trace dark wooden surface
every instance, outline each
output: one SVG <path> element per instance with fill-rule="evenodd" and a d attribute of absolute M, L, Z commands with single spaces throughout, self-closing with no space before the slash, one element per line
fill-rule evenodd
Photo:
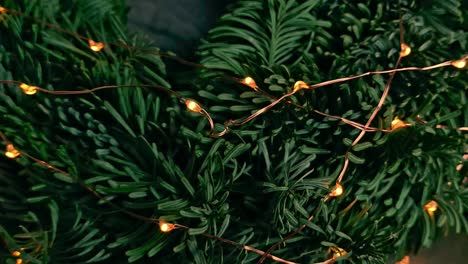
<path fill-rule="evenodd" d="M 131 10 L 129 16 L 129 25 L 132 29 L 145 32 L 151 38 L 156 42 L 154 43 L 164 50 L 173 51 L 182 56 L 189 56 L 194 50 L 200 38 L 206 34 L 209 29 L 215 25 L 216 21 L 222 13 L 226 5 L 234 1 L 232 0 L 128 0 L 131 6 Z M 411 256 L 411 264 L 463 264 L 468 263 L 468 236 L 458 236 L 452 235 L 438 242 L 430 249 L 424 249 L 416 256 Z"/>
<path fill-rule="evenodd" d="M 173 51 L 184 56 L 191 54 L 196 47 L 200 38 L 205 35 L 210 28 L 214 25 L 226 6 L 234 0 L 127 0 L 132 9 L 129 15 L 129 26 L 133 29 L 143 31 L 149 35 L 161 49 Z"/>
<path fill-rule="evenodd" d="M 411 257 L 411 264 L 464 264 L 468 263 L 468 236 L 464 235 L 450 235 L 442 240 L 435 243 L 432 248 L 428 249 L 424 249 L 417 255 Z"/>

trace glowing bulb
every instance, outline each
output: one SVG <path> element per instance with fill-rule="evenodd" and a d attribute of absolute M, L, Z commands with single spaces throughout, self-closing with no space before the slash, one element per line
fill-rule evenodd
<path fill-rule="evenodd" d="M 465 67 L 466 65 L 466 59 L 461 59 L 451 62 L 451 65 L 459 69 L 461 69 Z"/>
<path fill-rule="evenodd" d="M 344 191 L 343 187 L 339 184 L 337 183 L 330 193 L 329 196 L 332 197 L 338 197 L 342 195 Z"/>
<path fill-rule="evenodd" d="M 462 163 L 458 165 L 457 164 L 456 169 L 457 171 L 461 171 L 463 167 L 463 163 Z M 468 160 L 468 154 L 466 154 L 462 156 L 463 161 L 464 160 Z"/>
<path fill-rule="evenodd" d="M 104 47 L 104 44 L 101 42 L 96 42 L 90 39 L 89 41 L 88 39 L 89 46 L 92 51 L 97 52 L 101 51 Z"/>
<path fill-rule="evenodd" d="M 200 105 L 196 102 L 192 100 L 188 99 L 188 101 L 187 99 L 185 103 L 187 108 L 187 109 L 193 112 L 197 112 L 198 113 L 202 111 L 202 109 Z"/>
<path fill-rule="evenodd" d="M 0 13 L 6 13 L 7 9 L 1 6 L 0 7 Z"/>
<path fill-rule="evenodd" d="M 400 55 L 401 57 L 405 57 L 411 54 L 411 47 L 409 47 L 406 43 L 402 42 L 400 46 L 401 46 L 401 50 Z"/>
<path fill-rule="evenodd" d="M 409 124 L 405 123 L 397 117 L 395 117 L 393 121 L 391 123 L 391 129 L 394 130 L 399 128 L 403 128 L 409 126 Z"/>
<path fill-rule="evenodd" d="M 22 259 L 18 258 L 17 260 L 16 258 L 16 264 L 22 264 L 23 263 Z"/>
<path fill-rule="evenodd" d="M 259 89 L 258 88 L 258 86 L 257 86 L 255 81 L 252 77 L 248 76 L 246 77 L 240 82 L 250 87 L 255 90 Z"/>
<path fill-rule="evenodd" d="M 161 232 L 167 233 L 171 231 L 175 228 L 175 225 L 173 224 L 168 223 L 164 222 L 160 222 L 159 225 Z"/>
<path fill-rule="evenodd" d="M 334 247 L 330 249 L 332 250 L 330 251 L 333 251 L 333 257 L 334 259 L 342 257 L 346 255 L 348 253 L 343 249 L 338 247 Z"/>
<path fill-rule="evenodd" d="M 19 86 L 25 94 L 30 95 L 35 95 L 33 94 L 37 93 L 38 87 L 34 86 L 31 86 L 24 83 L 23 83 Z"/>
<path fill-rule="evenodd" d="M 394 264 L 410 264 L 410 258 L 409 256 L 405 256 L 404 258 Z"/>
<path fill-rule="evenodd" d="M 424 209 L 430 213 L 431 213 L 435 212 L 438 208 L 438 203 L 436 201 L 432 200 L 428 202 L 424 207 Z"/>
<path fill-rule="evenodd" d="M 309 89 L 309 86 L 303 81 L 296 81 L 294 85 L 293 92 L 296 92 L 302 89 Z"/>
<path fill-rule="evenodd" d="M 18 257 L 22 254 L 18 251 L 14 251 L 10 254 L 15 257 Z"/>
<path fill-rule="evenodd" d="M 19 156 L 20 154 L 20 152 L 14 148 L 15 147 L 11 144 L 7 144 L 6 149 L 5 156 L 9 158 L 13 159 Z"/>

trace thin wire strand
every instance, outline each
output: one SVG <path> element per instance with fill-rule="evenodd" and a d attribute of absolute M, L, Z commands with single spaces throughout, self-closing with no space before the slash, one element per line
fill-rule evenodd
<path fill-rule="evenodd" d="M 81 180 L 73 177 L 69 173 L 50 164 L 31 155 L 24 151 L 18 150 L 19 153 L 43 167 L 61 174 L 66 177 L 72 182 L 77 183 L 101 201 L 103 201 L 110 206 L 116 210 L 125 214 L 135 219 L 141 220 L 145 222 L 154 223 L 159 223 L 164 221 L 154 218 L 152 218 L 137 214 L 130 211 L 117 205 L 104 197 L 91 187 Z M 253 252 L 261 256 L 265 256 L 265 252 L 250 246 L 243 244 L 227 239 L 210 234 L 205 232 L 200 235 L 212 239 L 243 249 L 247 251 Z M 278 262 L 288 264 L 299 264 L 294 262 L 288 261 L 268 253 L 266 257 Z M 1 130 L 0 133 L 0 138 L 7 144 L 12 144 L 12 143 Z M 191 229 L 186 226 L 180 224 L 174 223 L 173 225 L 177 228 L 187 230 Z"/>
<path fill-rule="evenodd" d="M 189 61 L 169 52 L 165 52 L 151 48 L 143 48 L 139 49 L 136 47 L 125 43 L 107 42 L 102 42 L 98 42 L 104 44 L 104 47 L 109 46 L 113 46 L 126 48 L 130 50 L 144 52 L 158 55 L 161 57 L 167 58 L 175 61 L 183 65 L 197 68 L 201 68 L 209 70 L 214 72 L 221 73 L 211 69 L 202 64 L 196 63 Z M 95 40 L 77 33 L 70 31 L 48 22 L 42 19 L 32 16 L 26 14 L 12 9 L 6 9 L 6 12 L 17 16 L 33 20 L 35 22 L 41 24 L 59 32 L 87 41 L 95 41 Z M 222 73 L 223 75 L 226 73 Z"/>
<path fill-rule="evenodd" d="M 311 89 L 315 89 L 321 87 L 344 82 L 360 78 L 367 76 L 374 75 L 393 74 L 397 72 L 416 71 L 427 71 L 432 70 L 443 67 L 450 66 L 454 60 L 445 61 L 434 65 L 423 67 L 409 67 L 399 68 L 395 67 L 394 69 L 389 70 L 375 71 L 371 71 L 361 74 L 353 76 L 345 77 L 332 80 L 326 81 L 310 86 Z M 460 59 L 468 59 L 468 55 L 465 56 Z"/>
<path fill-rule="evenodd" d="M 273 245 L 269 248 L 258 262 L 258 264 L 259 264 L 263 263 L 266 259 L 267 255 L 272 253 L 277 247 L 284 243 L 288 240 L 292 238 L 299 233 L 308 226 L 306 225 L 308 224 L 304 224 L 298 228 L 294 231 L 290 233 L 279 241 Z M 314 210 L 310 216 L 307 220 L 307 222 L 311 222 L 315 217 L 321 208 L 321 204 L 319 204 Z M 326 196 L 321 199 L 323 203 L 327 202 L 330 197 L 328 193 Z"/>
<path fill-rule="evenodd" d="M 70 90 L 53 91 L 49 90 L 39 87 L 35 86 L 36 89 L 41 92 L 54 95 L 79 95 L 93 93 L 100 90 L 110 89 L 127 88 L 136 88 L 141 87 L 150 88 L 154 88 L 164 92 L 177 98 L 183 98 L 179 93 L 168 88 L 160 85 L 152 84 L 130 84 L 128 85 L 109 85 L 96 87 L 91 89 L 77 90 L 76 91 Z M 15 85 L 19 85 L 23 83 L 15 80 L 0 80 L 0 83 Z"/>
<path fill-rule="evenodd" d="M 225 243 L 230 244 L 237 247 L 240 247 L 248 251 L 258 254 L 263 257 L 264 256 L 278 262 L 289 264 L 298 264 L 298 263 L 290 261 L 285 260 L 270 254 L 270 253 L 262 251 L 258 249 L 235 242 L 211 235 L 211 234 L 204 233 L 201 235 L 203 235 L 210 238 L 218 240 Z"/>
<path fill-rule="evenodd" d="M 268 105 L 258 110 L 249 116 L 239 121 L 235 120 L 229 120 L 224 123 L 224 130 L 218 133 L 214 133 L 214 129 L 213 125 L 211 128 L 210 135 L 208 136 L 215 138 L 220 137 L 224 135 L 228 132 L 230 125 L 237 126 L 241 126 L 249 122 L 262 114 L 266 112 L 284 99 L 294 94 L 297 91 L 293 91 L 291 92 L 286 94 L 276 100 Z"/>
<path fill-rule="evenodd" d="M 373 120 L 381 108 L 388 94 L 390 87 L 392 81 L 397 71 L 393 71 L 390 75 L 389 80 L 388 80 L 383 93 L 377 106 L 371 115 L 371 116 L 365 125 L 365 128 L 367 128 Z M 268 249 L 265 254 L 260 260 L 257 264 L 262 264 L 266 258 L 266 254 L 270 253 L 280 245 L 289 239 L 293 237 L 303 230 L 307 225 L 305 224 L 291 233 Z M 315 86 L 311 86 L 312 89 L 340 82 L 348 81 L 353 79 L 360 78 L 367 75 L 371 75 L 369 73 L 365 75 L 363 74 L 357 76 L 342 78 L 335 80 L 324 82 Z M 345 159 L 343 168 L 335 184 L 341 183 L 343 177 L 348 167 L 349 161 L 349 148 L 345 154 Z M 363 137 L 366 131 L 362 129 L 360 134 L 352 144 L 351 147 L 358 143 L 361 138 Z M 395 69 L 397 69 L 402 58 L 401 52 L 395 65 Z M 318 207 L 314 211 L 310 218 L 309 216 L 308 222 L 312 221 Z M 400 35 L 400 42 L 403 43 L 403 38 L 401 32 Z M 328 201 L 329 195 L 324 197 L 324 202 Z M 400 16 L 400 31 L 402 27 L 402 20 Z"/>
<path fill-rule="evenodd" d="M 308 86 L 310 90 L 338 83 L 345 82 L 371 75 L 391 74 L 389 80 L 392 80 L 397 72 L 410 71 L 426 71 L 448 66 L 452 64 L 453 60 L 443 62 L 435 65 L 424 67 L 412 67 L 398 68 L 400 61 L 402 57 L 400 56 L 396 64 L 394 69 L 390 70 L 367 72 L 359 75 L 335 79 Z M 293 91 L 280 97 L 270 104 L 258 110 L 254 113 L 241 121 L 229 120 L 224 123 L 224 130 L 218 133 L 215 133 L 213 127 L 210 132 L 210 137 L 219 137 L 228 133 L 229 125 L 238 126 L 244 125 L 272 108 L 282 100 L 294 94 L 297 91 Z M 328 117 L 338 119 L 357 128 L 361 128 L 360 138 L 368 131 L 382 131 L 391 132 L 388 130 L 381 130 L 369 127 L 370 124 L 377 114 L 382 106 L 385 99 L 387 97 L 388 91 L 387 86 L 384 91 L 384 96 L 381 97 L 379 104 L 369 120 L 366 125 L 362 126 L 361 124 L 351 121 L 349 121 L 343 118 L 329 115 Z M 322 115 L 327 115 L 318 111 L 317 111 L 313 111 Z M 353 146 L 359 142 L 360 137 L 358 141 L 353 142 Z M 468 55 L 462 58 L 463 59 L 468 59 Z"/>
<path fill-rule="evenodd" d="M 359 123 L 345 118 L 344 117 L 328 114 L 325 113 L 318 110 L 313 109 L 312 111 L 320 115 L 333 119 L 341 121 L 345 123 L 358 129 L 363 130 L 365 125 Z M 275 101 L 279 99 L 278 98 L 264 91 L 259 88 L 257 88 L 254 90 L 260 93 L 260 94 L 269 98 Z M 368 127 L 366 131 L 373 132 L 379 131 L 386 132 L 391 132 L 391 130 L 372 127 Z M 293 101 L 286 101 L 285 103 L 292 105 L 301 109 L 305 109 L 305 107 L 292 102 Z"/>
<path fill-rule="evenodd" d="M 400 52 L 394 68 L 390 75 L 389 79 L 388 79 L 381 97 L 378 104 L 372 113 L 365 125 L 365 129 L 369 126 L 377 115 L 383 105 L 388 94 L 390 89 L 391 84 L 396 73 L 399 65 L 403 57 L 401 52 Z M 336 181 L 336 185 L 341 183 L 346 172 L 349 166 L 349 153 L 350 149 L 358 143 L 362 139 L 366 132 L 366 131 L 362 130 L 358 136 L 352 143 L 350 147 L 346 152 L 344 158 L 344 164 L 339 176 Z M 404 28 L 402 18 L 400 13 L 399 25 L 400 29 L 400 46 L 404 45 Z M 447 66 L 446 63 L 448 62 L 444 62 L 438 64 L 434 66 L 430 66 L 427 68 L 433 69 L 435 68 Z M 448 63 L 449 66 L 452 63 Z M 437 66 L 441 64 L 443 66 Z"/>
<path fill-rule="evenodd" d="M 402 56 L 401 53 L 393 70 L 373 71 L 354 76 L 340 78 L 308 86 L 310 90 L 338 83 L 345 82 L 371 75 L 391 74 L 388 80 L 383 93 L 377 106 L 372 113 L 365 125 L 337 116 L 331 115 L 315 110 L 311 110 L 320 115 L 341 121 L 362 131 L 354 141 L 351 146 L 355 146 L 362 139 L 366 132 L 373 132 L 377 131 L 392 132 L 392 130 L 375 128 L 369 127 L 373 120 L 377 115 L 384 103 L 389 91 L 392 80 L 397 72 L 410 71 L 426 71 L 448 66 L 452 65 L 452 61 L 446 61 L 435 65 L 424 67 L 414 67 L 398 68 Z M 215 125 L 210 114 L 204 109 L 200 112 L 208 121 L 210 125 L 210 137 L 221 137 L 228 133 L 230 126 L 241 126 L 253 120 L 264 113 L 268 111 L 286 98 L 294 94 L 297 91 L 293 91 L 282 96 L 270 104 L 258 110 L 249 116 L 241 120 L 229 120 L 224 123 L 224 130 L 217 133 L 215 131 Z M 304 224 L 271 247 L 268 251 L 264 252 L 257 249 L 206 233 L 202 233 L 203 236 L 223 242 L 262 255 L 259 263 L 262 263 L 267 257 L 279 262 L 286 263 L 294 263 L 274 256 L 270 254 L 274 249 L 303 230 L 308 225 Z M 146 87 L 159 89 L 182 100 L 184 98 L 178 93 L 165 87 L 157 85 L 144 85 L 114 85 L 102 86 L 87 90 L 75 91 L 50 91 L 42 88 L 36 87 L 39 91 L 50 94 L 59 95 L 74 95 L 91 93 L 99 90 L 115 88 Z M 83 182 L 77 180 L 83 187 L 94 195 L 99 199 L 104 201 L 113 207 L 135 218 L 155 223 L 159 222 L 159 220 L 139 215 L 120 207 L 105 199 L 93 189 Z M 32 19 L 37 22 L 47 26 L 53 29 L 81 39 L 90 41 L 91 39 L 73 32 L 64 29 L 40 19 L 35 18 L 14 10 L 6 9 L 9 13 Z M 193 63 L 167 53 L 156 51 L 160 56 L 172 59 L 182 64 L 195 67 L 210 69 L 201 64 Z M 19 152 L 39 164 L 66 176 L 72 178 L 70 174 L 30 155 L 21 151 Z M 349 165 L 348 149 L 346 153 L 343 168 L 336 182 L 338 185 L 341 181 Z M 400 17 L 400 43 L 404 43 L 404 28 Z M 133 49 L 137 48 L 121 43 L 105 43 L 105 45 L 113 45 Z M 11 80 L 0 80 L 0 83 L 15 84 L 20 84 L 20 82 Z M 0 137 L 8 144 L 9 142 L 5 135 L 0 130 Z M 449 127 L 437 124 L 435 128 L 448 129 Z M 468 131 L 467 127 L 453 128 L 460 131 Z M 334 257 L 321 264 L 334 263 Z M 178 224 L 173 224 L 180 228 L 188 229 L 189 228 Z M 312 221 L 316 212 L 309 217 L 308 222 Z M 322 199 L 325 203 L 329 198 L 329 194 Z M 238 78 L 226 76 L 223 77 L 239 80 Z M 461 59 L 467 60 L 468 54 Z M 260 93 L 259 87 L 256 91 Z M 290 100 L 285 103 L 291 103 Z"/>
<path fill-rule="evenodd" d="M 396 75 L 396 71 L 395 71 L 390 74 L 390 75 L 378 104 L 372 113 L 365 125 L 366 129 L 372 122 L 382 107 L 388 95 L 390 88 L 392 82 L 395 75 Z M 346 151 L 345 156 L 345 164 L 342 169 L 336 182 L 337 184 L 341 183 L 346 172 L 348 168 L 349 162 L 349 156 L 348 154 L 351 148 L 358 144 L 361 139 L 362 139 L 366 132 L 365 130 L 362 130 L 360 134 L 358 136 L 352 143 L 349 149 Z M 395 63 L 395 68 L 397 68 L 401 62 L 402 56 L 400 55 L 397 60 L 396 65 Z"/>
<path fill-rule="evenodd" d="M 90 89 L 80 90 L 76 91 L 70 90 L 52 91 L 39 87 L 35 87 L 38 91 L 54 95 L 78 95 L 92 93 L 101 90 L 108 89 L 131 88 L 145 87 L 146 88 L 155 88 L 179 99 L 188 100 L 179 93 L 164 86 L 153 84 L 132 84 L 130 85 L 113 85 L 101 86 Z M 232 120 L 228 120 L 224 125 L 224 130 L 220 132 L 215 132 L 215 124 L 209 112 L 203 109 L 202 115 L 206 117 L 210 125 L 210 131 L 209 136 L 214 138 L 223 136 L 229 132 L 229 125 L 237 126 L 241 126 L 251 121 L 260 115 L 264 113 L 286 98 L 294 94 L 295 92 L 288 93 L 280 98 L 277 98 L 263 91 L 262 94 L 274 100 L 274 102 L 267 106 L 257 111 L 250 116 L 240 121 Z M 387 133 L 391 132 L 394 130 L 373 127 L 362 124 L 339 116 L 327 114 L 318 110 L 314 109 L 312 111 L 317 114 L 330 118 L 341 121 L 362 131 L 369 132 L 375 132 L 379 131 Z M 22 82 L 14 80 L 0 80 L 0 83 L 3 83 L 11 85 L 20 85 Z M 451 128 L 445 126 L 437 125 L 435 128 L 453 129 L 461 131 L 467 131 L 467 127 Z M 285 103 L 293 105 L 302 109 L 306 109 L 305 108 L 290 101 L 286 101 Z"/>

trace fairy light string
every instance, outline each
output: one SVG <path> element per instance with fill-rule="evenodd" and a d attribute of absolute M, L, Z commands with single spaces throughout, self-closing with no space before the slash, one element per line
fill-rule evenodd
<path fill-rule="evenodd" d="M 403 259 L 402 259 L 399 261 L 394 264 L 410 264 L 410 257 L 408 256 L 404 256 Z"/>
<path fill-rule="evenodd" d="M 118 211 L 123 213 L 135 219 L 150 223 L 154 223 L 158 224 L 160 231 L 164 233 L 168 233 L 176 229 L 188 230 L 191 228 L 182 224 L 170 223 L 154 218 L 147 217 L 130 211 L 119 206 L 108 200 L 91 187 L 78 178 L 72 177 L 69 173 L 50 164 L 31 155 L 26 152 L 14 149 L 19 153 L 14 157 L 10 157 L 6 154 L 8 158 L 16 158 L 20 156 L 23 156 L 46 168 L 59 173 L 68 178 L 72 182 L 77 183 L 97 198 Z M 219 241 L 257 254 L 263 256 L 265 252 L 250 246 L 204 232 L 201 235 L 205 237 Z M 268 253 L 267 257 L 280 263 L 293 264 L 298 264 L 281 258 Z M 7 152 L 9 151 L 8 146 L 14 146 L 2 131 L 0 131 L 0 137 L 7 145 Z"/>
<path fill-rule="evenodd" d="M 184 98 L 176 92 L 163 86 L 157 85 L 142 84 L 134 85 L 116 85 L 102 86 L 87 90 L 73 91 L 51 91 L 35 86 L 31 86 L 18 81 L 8 80 L 0 80 L 0 83 L 18 85 L 26 95 L 33 95 L 38 91 L 55 95 L 68 95 L 85 94 L 94 92 L 105 89 L 140 87 L 145 87 L 156 88 L 176 97 L 186 104 L 187 109 L 193 112 L 199 113 L 205 116 L 208 120 L 211 126 L 210 137 L 220 137 L 226 134 L 230 125 L 239 126 L 244 125 L 270 109 L 288 97 L 303 89 L 310 89 L 345 81 L 366 76 L 372 74 L 378 74 L 389 73 L 394 74 L 402 69 L 395 69 L 378 72 L 371 72 L 357 76 L 353 76 L 334 80 L 310 86 L 301 81 L 296 82 L 293 88 L 293 91 L 284 95 L 265 107 L 255 112 L 255 113 L 240 121 L 230 120 L 225 123 L 225 129 L 217 133 L 214 132 L 214 123 L 209 113 L 196 102 L 194 100 Z M 396 128 L 394 127 L 390 130 L 378 129 L 339 117 L 330 115 L 314 110 L 317 113 L 332 118 L 340 120 L 359 129 L 363 132 L 378 131 L 391 132 Z M 329 197 L 337 197 L 343 193 L 343 188 L 340 184 L 341 180 L 340 177 L 331 193 L 322 200 L 327 201 Z M 265 252 L 244 245 L 242 248 L 256 253 L 263 252 L 261 256 L 273 259 L 281 262 L 281 259 L 270 254 L 273 249 Z M 65 175 L 69 174 L 31 156 L 26 153 L 22 152 L 24 155 L 40 164 Z M 291 238 L 304 229 L 307 225 L 303 225 L 289 236 L 285 237 L 281 243 L 277 243 L 277 247 L 286 240 Z M 422 68 L 409 67 L 403 69 L 408 70 L 429 70 L 435 68 L 433 66 Z M 82 186 L 99 198 L 103 199 L 99 194 L 87 185 Z M 452 65 L 452 62 L 446 62 L 435 65 L 439 67 Z M 123 212 L 136 218 L 141 218 L 141 216 L 127 211 Z M 11 144 L 10 146 L 10 155 L 17 155 Z M 349 162 L 346 152 L 345 157 L 345 164 L 344 168 L 346 169 Z M 143 218 L 142 220 L 149 221 L 147 220 L 155 221 L 155 219 Z M 208 234 L 203 235 L 211 238 L 212 236 Z M 456 130 L 466 130 L 466 128 L 460 128 Z M 313 221 L 313 215 L 308 220 Z M 436 128 L 443 128 L 439 124 Z M 285 260 L 283 263 L 292 263 Z M 118 210 L 122 209 L 114 205 Z M 396 119 L 393 121 L 402 122 Z M 234 241 L 232 245 L 237 245 Z M 462 59 L 466 60 L 466 56 Z M 387 82 L 386 91 L 388 86 Z"/>
<path fill-rule="evenodd" d="M 87 42 L 90 49 L 95 52 L 99 52 L 105 47 L 115 46 L 116 47 L 126 48 L 132 51 L 139 51 L 158 55 L 165 58 L 173 60 L 179 63 L 187 66 L 208 69 L 205 65 L 194 63 L 179 57 L 174 54 L 170 52 L 165 52 L 152 48 L 138 48 L 134 46 L 129 45 L 125 43 L 117 42 L 119 43 L 111 42 L 100 42 L 87 37 L 65 29 L 58 26 L 54 24 L 50 23 L 45 20 L 32 16 L 16 10 L 10 9 L 0 6 L 0 14 L 8 14 L 30 19 L 35 22 L 50 28 L 51 29 L 65 34 L 73 37 L 78 38 Z"/>
<path fill-rule="evenodd" d="M 388 95 L 392 81 L 397 72 L 410 71 L 424 71 L 431 70 L 442 67 L 451 66 L 460 69 L 465 68 L 468 55 L 467 55 L 458 60 L 447 61 L 434 65 L 420 68 L 414 67 L 398 68 L 402 59 L 403 58 L 411 54 L 411 47 L 404 42 L 404 32 L 401 16 L 399 22 L 400 28 L 400 46 L 401 50 L 395 65 L 394 69 L 390 70 L 369 72 L 359 75 L 332 80 L 309 86 L 303 85 L 307 89 L 313 89 L 324 86 L 348 81 L 370 75 L 377 74 L 383 74 L 388 73 L 390 75 L 378 104 L 374 110 L 358 136 L 352 143 L 349 149 L 345 153 L 343 167 L 331 192 L 322 199 L 324 203 L 331 197 L 336 197 L 341 195 L 344 191 L 341 183 L 346 172 L 349 166 L 349 152 L 352 147 L 358 144 L 365 134 L 370 125 L 382 107 Z M 269 248 L 258 262 L 258 264 L 262 264 L 266 259 L 266 255 L 274 251 L 279 246 L 295 236 L 307 226 L 303 225 L 291 233 Z M 410 126 L 397 118 L 392 121 L 392 128 L 390 131 L 408 126 Z M 427 212 L 431 214 L 437 210 L 437 204 L 435 201 L 431 201 L 424 206 L 424 207 Z M 303 84 L 301 82 L 299 87 L 297 82 L 293 91 L 300 90 Z M 314 214 L 307 221 L 312 222 Z M 335 254 L 334 257 L 328 261 L 334 262 Z M 456 130 L 464 130 L 464 128 L 460 128 Z M 283 97 L 277 100 L 281 100 Z"/>
<path fill-rule="evenodd" d="M 404 38 L 404 30 L 403 21 L 400 15 L 399 23 L 400 41 L 400 46 L 401 50 L 398 58 L 396 62 L 393 70 L 389 73 L 390 75 L 384 88 L 384 90 L 378 103 L 365 125 L 365 128 L 369 127 L 376 116 L 381 109 L 389 93 L 391 84 L 396 74 L 401 61 L 405 57 L 411 55 L 411 47 L 405 43 Z M 350 149 L 359 143 L 366 133 L 366 130 L 361 130 L 360 134 L 356 138 L 346 152 L 344 156 L 344 162 L 343 167 L 336 181 L 336 185 L 339 185 L 342 181 L 345 174 L 349 166 L 349 155 Z M 437 65 L 442 65 L 446 66 L 447 62 L 444 62 Z M 392 126 L 392 131 L 394 130 Z M 394 124 L 392 121 L 392 125 Z"/>
<path fill-rule="evenodd" d="M 384 103 L 386 98 L 387 98 L 390 88 L 391 83 L 396 73 L 395 71 L 391 73 L 389 78 L 386 84 L 382 95 L 377 106 L 375 108 L 367 122 L 366 121 L 365 128 L 369 126 L 377 115 Z M 345 159 L 343 167 L 336 181 L 337 184 L 341 183 L 349 165 L 349 156 L 348 154 L 350 150 L 348 149 L 345 154 Z M 360 134 L 358 136 L 352 143 L 350 147 L 350 148 L 358 144 L 361 139 L 362 139 L 366 132 L 367 131 L 361 130 Z M 410 55 L 405 53 L 402 49 L 395 65 L 395 69 L 398 67 L 403 57 L 408 55 Z"/>
<path fill-rule="evenodd" d="M 411 47 L 403 41 L 403 25 L 400 17 L 400 49 L 399 57 L 393 69 L 380 71 L 372 71 L 353 76 L 345 77 L 310 85 L 302 81 L 297 81 L 292 88 L 292 91 L 278 98 L 272 96 L 260 89 L 253 78 L 249 77 L 242 79 L 226 76 L 251 88 L 255 91 L 269 97 L 274 100 L 268 105 L 256 111 L 251 115 L 239 120 L 227 120 L 222 131 L 216 133 L 214 122 L 209 112 L 193 99 L 185 98 L 175 91 L 159 85 L 149 84 L 121 85 L 113 85 L 101 86 L 90 89 L 75 91 L 52 91 L 35 86 L 12 80 L 0 80 L 0 83 L 17 86 L 27 95 L 33 95 L 39 92 L 55 95 L 76 95 L 92 93 L 103 89 L 134 88 L 140 87 L 155 88 L 179 99 L 186 106 L 189 111 L 201 114 L 207 119 L 210 125 L 209 137 L 222 137 L 228 133 L 231 126 L 242 126 L 255 119 L 300 90 L 311 90 L 326 86 L 349 81 L 367 76 L 388 74 L 390 75 L 378 104 L 365 125 L 341 117 L 328 114 L 315 110 L 313 112 L 329 118 L 341 121 L 362 131 L 350 146 L 355 146 L 362 139 L 366 132 L 373 132 L 380 131 L 389 133 L 397 129 L 412 126 L 395 117 L 391 124 L 391 129 L 374 128 L 370 125 L 382 107 L 389 92 L 391 83 L 396 73 L 408 71 L 428 71 L 443 67 L 451 66 L 460 69 L 465 68 L 468 55 L 456 60 L 451 60 L 425 67 L 412 67 L 398 68 L 402 58 L 411 55 Z M 68 31 L 46 21 L 29 16 L 23 13 L 0 6 L 0 14 L 9 14 L 16 15 L 31 19 L 50 28 L 87 41 L 91 52 L 101 52 L 105 47 L 116 46 L 132 49 L 137 48 L 121 43 L 107 43 L 96 41 L 73 32 Z M 265 252 L 258 249 L 206 233 L 201 234 L 206 237 L 213 239 L 253 252 L 262 256 L 258 263 L 262 263 L 267 258 L 283 263 L 293 263 L 270 254 L 274 249 L 303 230 L 306 226 L 305 224 L 274 245 Z M 163 222 L 159 220 L 139 215 L 122 208 L 105 199 L 89 186 L 77 179 L 73 179 L 99 199 L 104 201 L 111 206 L 134 218 L 153 223 L 159 223 L 161 232 L 170 232 L 175 229 L 190 229 L 182 225 Z M 10 158 L 15 158 L 22 155 L 47 168 L 72 178 L 70 174 L 30 155 L 25 152 L 17 150 L 11 142 L 6 137 L 0 130 L 0 136 L 7 145 L 5 155 Z M 335 185 L 327 195 L 322 198 L 322 202 L 326 202 L 331 198 L 337 198 L 345 192 L 341 183 L 349 164 L 348 150 L 345 154 L 344 165 Z M 157 51 L 160 56 L 169 58 L 189 66 L 207 68 L 203 65 L 190 62 L 168 53 Z M 436 201 L 431 201 L 423 207 L 427 212 L 432 213 L 438 209 Z M 336 249 L 332 258 L 322 263 L 333 263 L 336 258 L 346 255 L 346 251 L 341 248 L 337 257 Z M 312 221 L 319 207 L 317 207 L 307 221 Z M 445 129 L 450 127 L 436 124 L 436 128 Z M 460 131 L 468 131 L 466 127 L 453 128 Z M 288 104 L 292 104 L 291 100 L 286 102 Z M 423 120 L 422 124 L 428 123 Z"/>
<path fill-rule="evenodd" d="M 354 76 L 346 77 L 323 82 L 309 86 L 305 82 L 301 81 L 296 82 L 292 92 L 277 99 L 269 105 L 259 110 L 250 116 L 240 121 L 233 120 L 229 120 L 224 123 L 224 129 L 220 132 L 215 132 L 214 123 L 209 113 L 205 110 L 198 112 L 206 117 L 210 124 L 210 131 L 209 136 L 214 138 L 223 136 L 228 133 L 230 126 L 241 126 L 249 122 L 272 108 L 282 100 L 292 95 L 296 92 L 303 89 L 313 89 L 338 83 L 345 82 L 370 75 L 391 74 L 401 71 L 425 71 L 450 65 L 458 68 L 462 68 L 466 66 L 468 55 L 460 59 L 449 61 L 426 67 L 420 68 L 416 67 L 396 68 L 392 70 L 378 71 L 373 71 Z M 3 7 L 3 12 L 31 19 L 34 21 L 71 36 L 88 41 L 89 46 L 92 51 L 97 52 L 101 51 L 106 46 L 114 46 L 125 47 L 131 49 L 136 49 L 136 47 L 130 46 L 124 43 L 110 43 L 98 42 L 76 33 L 64 29 L 39 18 L 33 17 L 15 10 L 7 9 Z M 29 91 L 23 90 L 26 94 L 33 94 L 38 90 L 52 94 L 83 94 L 93 92 L 102 89 L 133 87 L 146 87 L 159 88 L 171 93 L 177 97 L 181 97 L 175 92 L 162 86 L 145 84 L 146 85 L 131 85 L 109 86 L 96 87 L 90 90 L 74 91 L 50 91 L 33 86 L 28 87 Z M 361 135 L 365 134 L 365 132 L 382 131 L 381 129 L 370 128 L 369 125 L 364 125 L 338 117 L 329 115 L 330 118 L 339 119 L 347 124 L 355 127 L 361 130 Z M 231 79 L 237 79 L 237 81 L 250 87 L 254 90 L 266 94 L 258 86 L 253 78 L 249 77 L 240 80 L 234 77 L 224 76 Z M 411 49 L 403 40 L 403 27 L 400 22 L 400 37 L 401 47 L 400 58 L 407 56 L 411 53 Z M 173 59 L 183 64 L 196 67 L 207 68 L 203 65 L 189 62 L 171 54 L 161 52 L 161 56 Z M 326 114 L 320 112 L 314 109 L 314 112 L 325 116 Z"/>

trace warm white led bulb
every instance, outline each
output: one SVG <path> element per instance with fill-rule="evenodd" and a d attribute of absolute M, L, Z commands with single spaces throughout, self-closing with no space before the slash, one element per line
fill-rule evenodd
<path fill-rule="evenodd" d="M 459 60 L 458 60 L 451 62 L 451 65 L 459 69 L 461 69 L 465 67 L 466 65 L 466 59 L 461 59 Z"/>
<path fill-rule="evenodd" d="M 202 111 L 202 109 L 200 105 L 196 102 L 193 100 L 189 99 L 185 101 L 185 102 L 187 109 L 193 112 L 197 112 L 198 113 Z"/>
<path fill-rule="evenodd" d="M 15 148 L 12 144 L 7 144 L 5 154 L 6 157 L 13 159 L 19 156 L 20 154 L 21 153 L 17 150 Z"/>
<path fill-rule="evenodd" d="M 341 187 L 343 186 L 337 183 L 330 193 L 329 196 L 334 197 L 338 197 L 342 195 L 344 191 L 343 187 Z"/>
<path fill-rule="evenodd" d="M 175 225 L 173 224 L 168 223 L 160 221 L 159 225 L 161 232 L 167 233 L 171 231 L 175 228 Z"/>
<path fill-rule="evenodd" d="M 88 39 L 88 42 L 89 46 L 92 51 L 97 52 L 101 51 L 104 47 L 104 44 L 100 42 L 96 42 L 90 39 L 89 41 Z"/>
<path fill-rule="evenodd" d="M 405 43 L 401 43 L 401 50 L 400 55 L 401 57 L 405 57 L 411 54 L 411 50 L 412 51 L 410 46 L 409 46 Z"/>

